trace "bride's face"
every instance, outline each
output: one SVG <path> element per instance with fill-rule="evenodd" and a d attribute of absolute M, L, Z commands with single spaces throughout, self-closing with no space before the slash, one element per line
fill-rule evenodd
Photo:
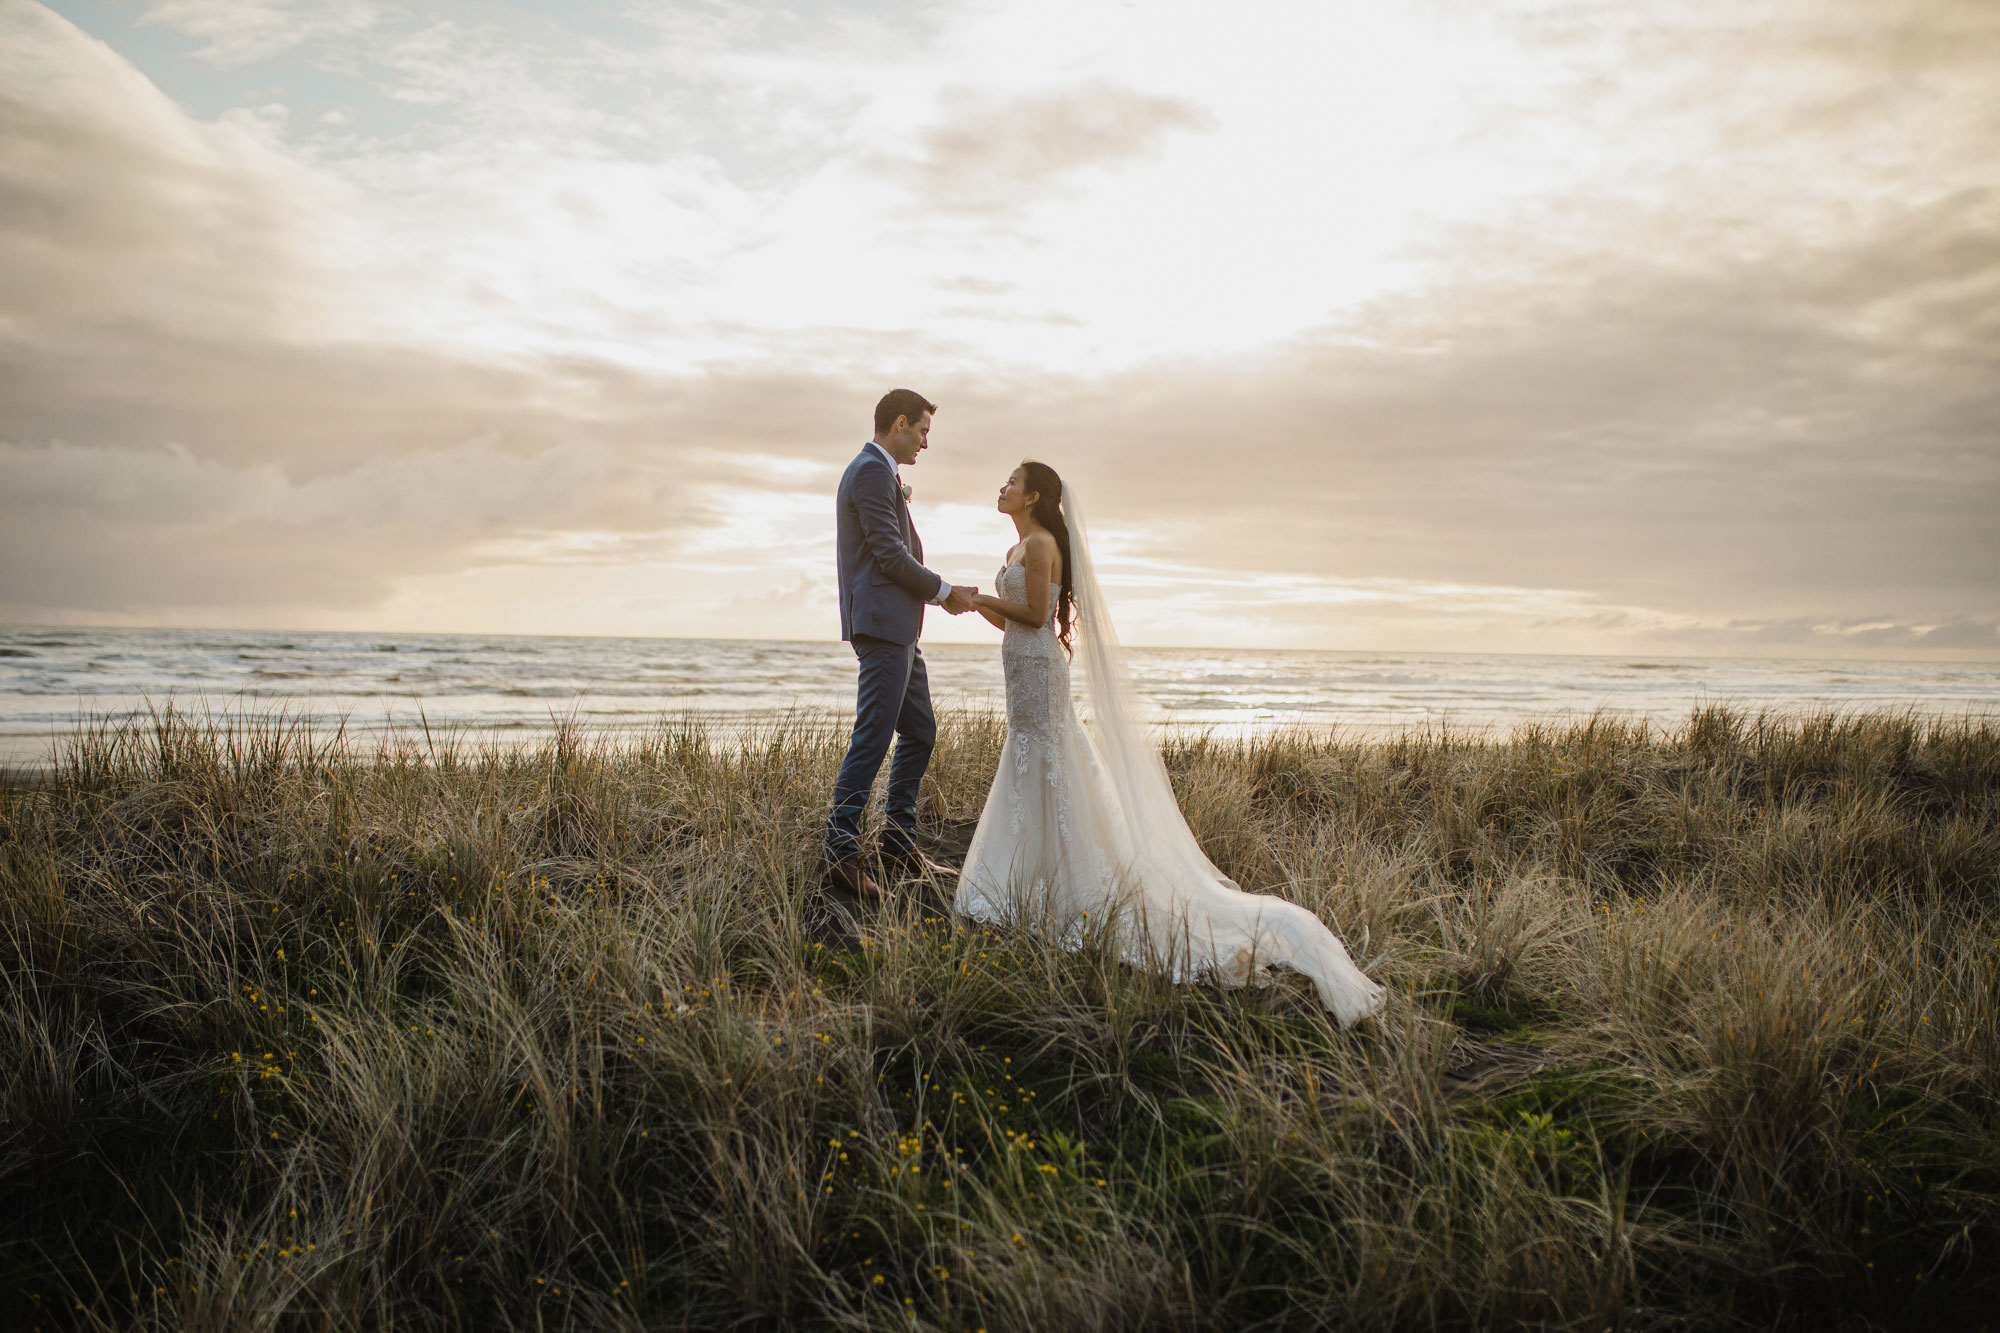
<path fill-rule="evenodd" d="M 1026 490 L 1024 482 L 1024 469 L 1015 468 L 999 492 L 997 507 L 1000 513 L 1011 515 L 1030 511 L 1037 496 Z"/>

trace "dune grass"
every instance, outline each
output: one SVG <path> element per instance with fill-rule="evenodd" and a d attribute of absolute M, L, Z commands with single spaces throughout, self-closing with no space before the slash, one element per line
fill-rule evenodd
<path fill-rule="evenodd" d="M 48 779 L 0 793 L 0 1325 L 59 1328 L 259 1329 L 811 1327 L 865 1329 L 1980 1327 L 2000 1299 L 2000 727 L 1879 715 L 1751 716 L 1710 708 L 1667 730 L 1603 721 L 1489 737 L 1421 733 L 1375 744 L 1311 734 L 1171 744 L 1168 761 L 1193 828 L 1224 871 L 1316 909 L 1393 996 L 1382 1017 L 1344 1034 L 1325 1021 L 1301 977 L 1244 993 L 1166 984 L 1109 957 L 955 924 L 934 898 L 842 921 L 817 890 L 817 843 L 844 737 L 829 719 L 797 717 L 727 737 L 684 723 L 616 741 L 576 729 L 514 752 L 426 736 L 367 752 L 303 728 L 163 713 L 143 726 L 100 725 L 65 747 Z M 947 718 L 924 804 L 943 839 L 977 812 L 1004 733 L 989 716 Z"/>

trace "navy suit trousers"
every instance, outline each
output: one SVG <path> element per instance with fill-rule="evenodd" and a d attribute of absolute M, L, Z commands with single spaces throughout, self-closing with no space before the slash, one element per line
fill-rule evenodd
<path fill-rule="evenodd" d="M 894 735 L 896 742 L 887 791 L 885 845 L 897 849 L 913 846 L 919 786 L 935 745 L 936 727 L 923 657 L 916 643 L 900 644 L 856 633 L 851 641 L 859 662 L 856 716 L 849 747 L 836 782 L 826 844 L 827 857 L 837 861 L 860 855 L 863 816 L 876 777 Z"/>

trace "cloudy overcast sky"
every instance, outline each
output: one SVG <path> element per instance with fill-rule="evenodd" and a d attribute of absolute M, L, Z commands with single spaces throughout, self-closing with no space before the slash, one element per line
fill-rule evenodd
<path fill-rule="evenodd" d="M 986 583 L 1013 534 L 991 497 L 1023 455 L 1050 461 L 1086 494 L 1120 628 L 1135 642 L 1419 649 L 2000 657 L 2000 4 L 1879 0 L 1376 0 L 514 3 L 497 0 L 0 0 L 0 621 L 833 638 L 831 490 L 882 390 L 908 384 L 941 403 L 929 453 L 907 473 L 934 568 Z M 937 616 L 933 637 L 991 638 L 984 626 Z"/>

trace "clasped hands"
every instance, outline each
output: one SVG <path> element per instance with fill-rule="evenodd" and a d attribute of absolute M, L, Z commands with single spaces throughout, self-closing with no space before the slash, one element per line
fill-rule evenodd
<path fill-rule="evenodd" d="M 980 592 L 978 586 L 955 585 L 941 605 L 951 614 L 958 615 L 976 609 L 976 601 Z"/>

